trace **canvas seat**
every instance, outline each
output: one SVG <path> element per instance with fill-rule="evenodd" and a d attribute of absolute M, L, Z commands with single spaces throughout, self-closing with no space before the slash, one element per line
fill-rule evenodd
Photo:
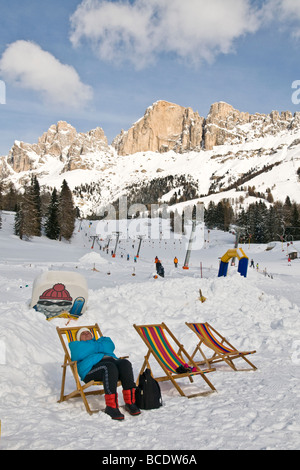
<path fill-rule="evenodd" d="M 190 323 L 186 322 L 186 324 L 198 337 L 199 341 L 191 355 L 193 361 L 197 353 L 200 353 L 202 357 L 202 361 L 195 361 L 197 365 L 204 365 L 208 368 L 212 367 L 212 365 L 223 361 L 227 364 L 234 370 L 256 370 L 257 368 L 245 356 L 256 353 L 256 351 L 239 351 L 226 340 L 220 333 L 207 323 Z M 237 369 L 233 361 L 239 358 L 241 358 L 247 362 L 251 367 L 251 369 Z"/>
<path fill-rule="evenodd" d="M 150 369 L 153 376 L 150 361 L 150 356 L 154 358 L 164 371 L 165 375 L 154 378 L 159 382 L 166 381 L 170 381 L 178 391 L 180 395 L 189 398 L 208 394 L 217 391 L 206 376 L 207 372 L 211 372 L 215 369 L 201 370 L 196 364 L 176 338 L 164 323 L 152 325 L 133 325 L 148 349 L 142 367 L 140 371 L 139 378 L 146 368 Z M 205 381 L 210 390 L 207 391 L 186 395 L 177 381 L 187 377 L 193 383 L 193 376 L 199 376 Z M 193 367 L 193 371 L 180 373 L 176 370 L 180 367 L 184 367 L 188 364 Z M 174 348 L 178 348 L 178 352 L 175 352 Z"/>
<path fill-rule="evenodd" d="M 84 327 L 90 329 L 96 340 L 102 336 L 103 336 L 98 324 L 87 326 L 82 325 L 73 327 L 56 328 L 64 351 L 64 361 L 62 367 L 63 368 L 62 375 L 61 390 L 59 402 L 65 401 L 75 397 L 81 397 L 85 406 L 86 410 L 89 414 L 95 413 L 100 411 L 99 409 L 91 410 L 90 406 L 87 400 L 87 395 L 103 395 L 104 393 L 103 382 L 92 380 L 85 384 L 81 380 L 78 373 L 76 360 L 72 362 L 69 347 L 69 343 L 76 340 L 76 334 L 79 329 Z M 76 389 L 66 395 L 65 392 L 66 372 L 69 367 L 75 381 Z M 88 391 L 86 390 L 94 385 L 98 387 Z M 119 381 L 118 386 L 122 384 Z"/>

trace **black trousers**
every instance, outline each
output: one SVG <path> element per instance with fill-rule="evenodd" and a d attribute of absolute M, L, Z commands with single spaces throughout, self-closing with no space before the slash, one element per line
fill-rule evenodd
<path fill-rule="evenodd" d="M 104 357 L 101 361 L 94 365 L 90 372 L 85 376 L 84 380 L 85 384 L 91 380 L 102 381 L 103 383 L 105 394 L 115 394 L 117 391 L 117 382 L 120 380 L 124 390 L 128 390 L 136 387 L 134 380 L 133 372 L 131 363 L 126 359 L 115 359 L 111 357 Z"/>

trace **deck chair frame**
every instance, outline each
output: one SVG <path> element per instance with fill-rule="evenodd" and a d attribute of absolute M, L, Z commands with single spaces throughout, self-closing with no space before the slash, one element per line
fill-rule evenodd
<path fill-rule="evenodd" d="M 139 335 L 149 350 L 144 357 L 144 361 L 139 374 L 137 382 L 139 382 L 139 378 L 146 368 L 150 369 L 152 376 L 153 374 L 150 362 L 150 357 L 153 356 L 164 371 L 165 375 L 160 377 L 155 377 L 156 382 L 170 381 L 174 386 L 181 396 L 189 398 L 200 396 L 204 396 L 217 391 L 216 389 L 206 376 L 207 372 L 211 372 L 215 369 L 211 368 L 207 370 L 201 370 L 189 355 L 182 344 L 181 344 L 168 328 L 164 322 L 160 324 L 146 325 L 133 325 Z M 165 344 L 167 348 L 170 346 L 170 350 L 172 355 L 178 363 L 178 365 L 188 364 L 192 367 L 196 368 L 196 372 L 177 373 L 176 370 L 170 370 L 162 359 L 162 357 L 146 338 L 143 333 L 144 330 L 157 332 L 158 331 L 163 332 L 164 338 L 167 340 Z M 193 382 L 193 376 L 198 376 L 199 374 L 209 387 L 211 390 L 192 394 L 186 395 L 176 380 L 178 379 L 189 378 L 190 382 Z M 172 339 L 178 348 L 177 354 L 168 341 L 167 334 Z"/>
<path fill-rule="evenodd" d="M 58 402 L 63 402 L 75 397 L 81 397 L 85 406 L 86 410 L 89 414 L 98 413 L 100 409 L 91 410 L 87 398 L 90 395 L 103 395 L 104 393 L 103 382 L 92 380 L 85 384 L 82 384 L 77 368 L 77 362 L 71 360 L 70 350 L 68 346 L 69 342 L 75 340 L 77 331 L 84 327 L 90 329 L 96 339 L 103 336 L 98 324 L 85 326 L 83 325 L 72 327 L 56 328 L 64 351 L 64 361 L 62 365 L 62 377 L 60 398 Z M 71 393 L 65 394 L 66 373 L 69 367 L 75 381 L 76 387 Z M 92 386 L 97 386 L 97 389 L 85 391 Z M 117 385 L 121 385 L 119 381 Z"/>
<path fill-rule="evenodd" d="M 199 361 L 195 361 L 198 366 L 205 365 L 209 369 L 214 364 L 224 361 L 228 365 L 235 371 L 242 371 L 257 370 L 256 366 L 249 361 L 245 356 L 256 353 L 256 351 L 239 351 L 224 337 L 208 323 L 191 323 L 185 322 L 188 327 L 197 335 L 199 341 L 191 355 L 193 361 L 198 351 L 204 360 Z M 233 361 L 238 358 L 241 358 L 247 362 L 251 367 L 251 369 L 237 369 Z M 212 351 L 212 356 L 207 357 L 203 349 L 203 344 L 207 347 L 209 351 Z"/>

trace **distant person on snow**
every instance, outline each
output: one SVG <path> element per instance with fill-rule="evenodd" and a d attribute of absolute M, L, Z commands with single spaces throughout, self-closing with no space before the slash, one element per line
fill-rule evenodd
<path fill-rule="evenodd" d="M 251 261 L 250 267 L 254 268 L 255 266 L 254 265 L 254 261 L 252 258 Z"/>
<path fill-rule="evenodd" d="M 158 273 L 161 277 L 164 277 L 164 267 L 161 265 L 159 270 Z"/>
<path fill-rule="evenodd" d="M 96 340 L 88 328 L 82 328 L 77 331 L 76 341 L 70 343 L 71 357 L 72 361 L 77 361 L 78 373 L 82 380 L 86 383 L 92 380 L 103 382 L 106 406 L 105 411 L 112 419 L 119 420 L 124 420 L 124 415 L 119 411 L 117 388 L 117 383 L 120 379 L 123 389 L 123 396 L 125 404 L 125 410 L 132 415 L 136 415 L 140 414 L 140 410 L 135 402 L 135 394 L 136 386 L 133 375 L 132 364 L 126 359 L 118 358 L 114 353 L 115 346 L 110 337 L 101 337 Z"/>
<path fill-rule="evenodd" d="M 164 269 L 160 261 L 159 260 L 156 264 L 156 270 L 158 275 L 162 277 L 164 277 Z"/>
<path fill-rule="evenodd" d="M 174 259 L 174 264 L 177 269 L 178 261 L 177 257 L 176 256 Z"/>
<path fill-rule="evenodd" d="M 160 260 L 157 260 L 156 263 L 156 272 L 158 273 L 162 265 L 161 264 Z"/>

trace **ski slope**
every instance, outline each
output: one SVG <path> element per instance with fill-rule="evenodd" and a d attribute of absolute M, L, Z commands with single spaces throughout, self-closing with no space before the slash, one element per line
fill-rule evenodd
<path fill-rule="evenodd" d="M 0 293 L 0 390 L 1 450 L 29 449 L 50 450 L 187 450 L 198 451 L 206 449 L 220 450 L 299 449 L 300 441 L 299 407 L 300 387 L 300 259 L 293 260 L 288 266 L 286 244 L 275 243 L 273 249 L 266 251 L 267 245 L 241 244 L 247 256 L 259 265 L 259 270 L 248 268 L 247 278 L 239 276 L 236 266 L 229 266 L 227 277 L 218 278 L 219 258 L 234 245 L 234 235 L 217 231 L 204 232 L 202 249 L 192 251 L 188 270 L 182 269 L 186 253 L 186 243 L 181 240 L 166 239 L 166 232 L 157 239 L 143 239 L 139 259 L 134 262 L 139 239 L 122 239 L 117 247 L 115 259 L 110 255 L 115 243 L 111 240 L 108 255 L 96 241 L 91 249 L 97 222 L 78 221 L 71 243 L 52 241 L 43 237 L 23 242 L 13 235 L 13 214 L 3 211 L 0 235 Z M 68 324 L 91 324 L 98 321 L 104 335 L 111 336 L 116 346 L 116 355 L 129 354 L 136 379 L 147 350 L 132 325 L 165 322 L 190 354 L 195 347 L 196 337 L 185 325 L 186 321 L 207 321 L 225 336 L 239 349 L 258 351 L 250 358 L 258 368 L 256 372 L 234 372 L 223 364 L 208 376 L 218 391 L 208 396 L 190 399 L 182 398 L 169 382 L 160 383 L 164 406 L 158 410 L 144 411 L 137 417 L 127 415 L 122 423 L 113 421 L 104 413 L 88 415 L 80 398 L 59 403 L 63 353 L 55 327 L 66 325 L 66 319 L 45 320 L 44 315 L 29 307 L 34 279 L 46 270 L 68 270 L 78 272 L 86 278 L 89 290 L 88 309 L 77 321 L 73 320 Z M 154 279 L 156 254 L 165 268 L 165 278 Z M 90 397 L 91 406 L 104 408 L 104 398 Z M 205 389 L 204 381 L 200 377 L 195 379 L 195 386 Z M 66 383 L 70 391 L 74 385 L 70 374 Z M 207 299 L 203 304 L 199 300 L 199 288 Z M 175 269 L 173 261 L 176 254 L 180 265 Z M 184 380 L 182 386 L 195 387 Z M 300 250 L 300 241 L 293 245 Z M 153 362 L 154 371 L 161 372 Z M 119 399 L 122 407 L 123 399 L 121 393 Z"/>

